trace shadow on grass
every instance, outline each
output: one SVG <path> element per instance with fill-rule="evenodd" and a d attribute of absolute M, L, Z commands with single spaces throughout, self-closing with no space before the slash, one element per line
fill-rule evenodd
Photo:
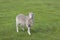
<path fill-rule="evenodd" d="M 54 33 L 56 30 L 56 28 L 54 27 L 51 28 L 49 27 L 44 28 L 46 29 L 42 28 L 31 29 L 31 33 L 34 33 L 32 34 L 37 33 Z"/>

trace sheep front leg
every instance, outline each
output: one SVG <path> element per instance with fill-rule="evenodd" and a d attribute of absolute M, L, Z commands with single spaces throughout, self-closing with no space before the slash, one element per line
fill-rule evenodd
<path fill-rule="evenodd" d="M 28 27 L 28 34 L 31 35 L 30 31 L 30 27 Z"/>
<path fill-rule="evenodd" d="M 26 25 L 28 29 L 28 31 L 27 31 L 29 35 L 31 35 L 30 30 L 30 25 Z"/>

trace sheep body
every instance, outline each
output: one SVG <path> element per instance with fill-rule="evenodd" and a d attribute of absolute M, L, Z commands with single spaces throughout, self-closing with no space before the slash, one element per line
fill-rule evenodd
<path fill-rule="evenodd" d="M 18 25 L 20 24 L 22 28 L 23 32 L 24 30 L 24 26 L 25 24 L 28 29 L 28 31 L 27 31 L 29 35 L 31 35 L 30 30 L 31 27 L 33 23 L 33 14 L 31 13 L 30 12 L 28 16 L 23 15 L 25 14 L 20 14 L 16 16 L 16 29 L 18 33 Z"/>

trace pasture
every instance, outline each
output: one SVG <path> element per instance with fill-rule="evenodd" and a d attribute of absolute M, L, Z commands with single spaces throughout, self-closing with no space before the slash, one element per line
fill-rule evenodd
<path fill-rule="evenodd" d="M 0 40 L 60 40 L 60 0 L 0 0 Z M 33 12 L 34 14 L 34 24 L 31 28 L 31 32 L 32 34 L 30 37 L 27 32 L 27 28 L 26 27 L 24 33 L 19 26 L 19 32 L 18 33 L 16 32 L 15 19 L 16 15 L 20 14 L 21 13 L 25 14 L 23 15 L 28 15 L 29 12 Z"/>

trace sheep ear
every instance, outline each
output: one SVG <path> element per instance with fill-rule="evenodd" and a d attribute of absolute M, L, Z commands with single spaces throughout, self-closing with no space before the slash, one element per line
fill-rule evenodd
<path fill-rule="evenodd" d="M 32 18 L 33 14 L 31 11 L 29 14 L 29 18 Z"/>

